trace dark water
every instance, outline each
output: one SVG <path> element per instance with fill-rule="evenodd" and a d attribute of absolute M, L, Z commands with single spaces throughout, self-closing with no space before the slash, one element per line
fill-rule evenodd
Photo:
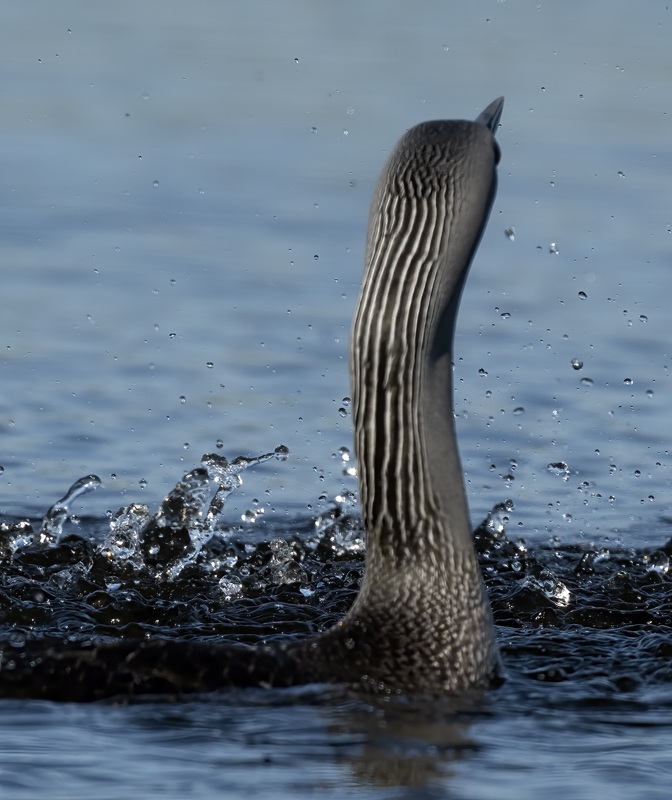
<path fill-rule="evenodd" d="M 161 636 L 253 642 L 322 631 L 348 608 L 361 577 L 363 554 L 350 451 L 346 340 L 361 275 L 367 208 L 385 154 L 407 127 L 428 118 L 475 117 L 493 98 L 505 94 L 499 193 L 463 298 L 457 332 L 455 377 L 457 426 L 474 527 L 499 503 L 514 501 L 504 530 L 481 536 L 478 547 L 494 608 L 507 680 L 499 690 L 457 704 L 352 696 L 335 687 L 225 692 L 174 703 L 164 699 L 125 707 L 4 700 L 0 703 L 0 793 L 13 798 L 316 796 L 503 798 L 653 798 L 670 796 L 669 584 L 670 297 L 671 11 L 665 2 L 431 2 L 421 5 L 344 2 L 335 7 L 266 1 L 252 7 L 242 3 L 38 4 L 6 6 L 1 16 L 0 223 L 0 466 L 1 635 L 14 638 L 2 661 L 19 661 L 36 637 Z M 250 466 L 207 535 L 201 519 L 158 555 L 140 544 L 142 524 L 203 454 L 259 456 L 283 444 L 290 456 Z M 44 515 L 78 477 L 97 474 L 105 486 L 70 503 L 61 529 L 39 540 Z"/>

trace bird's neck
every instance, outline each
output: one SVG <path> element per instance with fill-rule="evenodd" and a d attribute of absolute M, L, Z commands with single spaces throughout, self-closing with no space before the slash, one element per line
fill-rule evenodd
<path fill-rule="evenodd" d="M 448 244 L 452 211 L 447 197 L 415 198 L 412 207 L 398 211 L 408 235 L 392 247 L 395 236 L 380 227 L 395 224 L 381 213 L 377 230 L 374 223 L 367 247 L 367 265 L 351 338 L 351 372 L 356 451 L 362 511 L 368 539 L 369 563 L 374 557 L 392 568 L 395 563 L 407 568 L 412 562 L 428 564 L 444 558 L 451 550 L 472 551 L 469 516 L 454 428 L 451 371 L 453 329 L 457 307 L 471 252 L 459 253 Z M 464 265 L 461 270 L 446 269 L 447 260 Z M 415 249 L 409 242 L 422 243 Z"/>

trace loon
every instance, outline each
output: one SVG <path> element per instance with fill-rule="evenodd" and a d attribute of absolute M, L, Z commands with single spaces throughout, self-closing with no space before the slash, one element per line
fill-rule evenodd
<path fill-rule="evenodd" d="M 499 663 L 492 616 L 473 546 L 467 501 L 454 428 L 451 373 L 454 329 L 462 289 L 495 197 L 500 150 L 494 137 L 502 113 L 503 98 L 496 99 L 474 120 L 428 121 L 409 129 L 392 151 L 376 185 L 368 222 L 364 276 L 351 331 L 350 356 L 351 389 L 360 502 L 367 540 L 365 572 L 360 591 L 350 611 L 334 628 L 316 637 L 285 643 L 252 647 L 166 639 L 128 640 L 77 647 L 71 643 L 29 642 L 13 669 L 0 668 L 0 695 L 78 701 L 143 694 L 168 694 L 209 691 L 229 686 L 287 686 L 318 682 L 343 683 L 368 689 L 409 694 L 457 694 L 486 688 L 499 681 Z"/>

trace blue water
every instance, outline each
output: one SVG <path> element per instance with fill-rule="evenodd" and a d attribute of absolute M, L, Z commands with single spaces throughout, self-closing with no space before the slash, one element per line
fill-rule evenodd
<path fill-rule="evenodd" d="M 278 697 L 243 696 L 228 702 L 144 705 L 129 708 L 58 706 L 52 704 L 5 702 L 3 712 L 3 796 L 20 798 L 43 796 L 45 791 L 55 798 L 188 797 L 314 797 L 447 797 L 473 800 L 541 796 L 552 798 L 668 798 L 670 767 L 663 755 L 672 745 L 669 728 L 669 691 L 663 712 L 654 706 L 622 702 L 622 707 L 573 709 L 567 697 L 553 697 L 553 691 L 530 692 L 508 690 L 508 703 L 500 696 L 473 718 L 441 719 L 442 710 L 383 709 L 345 701 L 332 706 L 321 695 L 317 706 L 308 692 L 294 704 L 281 704 Z"/>
<path fill-rule="evenodd" d="M 356 480 L 344 475 L 338 448 L 352 447 L 350 418 L 338 413 L 348 393 L 347 342 L 361 274 L 368 203 L 385 155 L 407 127 L 429 118 L 475 117 L 492 99 L 504 93 L 499 195 L 464 293 L 457 333 L 455 382 L 458 431 L 474 524 L 506 497 L 515 502 L 508 533 L 542 547 L 554 536 L 564 543 L 658 548 L 669 538 L 670 439 L 670 218 L 672 13 L 666 3 L 588 2 L 343 2 L 331 5 L 284 2 L 179 4 L 148 0 L 141 4 L 12 4 L 0 11 L 0 161 L 0 269 L 3 298 L 0 333 L 0 515 L 39 517 L 78 477 L 96 472 L 106 486 L 73 510 L 96 518 L 131 502 L 157 503 L 204 452 L 260 455 L 284 443 L 292 457 L 251 471 L 229 509 L 234 521 L 258 499 L 268 523 L 303 522 Z M 319 689 L 291 694 L 245 693 L 175 706 L 154 703 L 126 708 L 3 701 L 0 725 L 0 790 L 11 798 L 315 796 L 502 798 L 655 798 L 669 795 L 670 691 L 665 682 L 610 701 L 580 681 L 541 687 L 516 677 L 471 710 L 381 707 Z M 554 475 L 546 465 L 563 461 L 569 472 Z"/>

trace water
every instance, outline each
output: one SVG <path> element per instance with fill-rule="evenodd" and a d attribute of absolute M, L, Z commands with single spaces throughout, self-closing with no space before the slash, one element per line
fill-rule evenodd
<path fill-rule="evenodd" d="M 474 117 L 497 95 L 505 94 L 499 195 L 463 296 L 456 346 L 456 414 L 474 527 L 499 503 L 511 498 L 505 541 L 482 556 L 509 678 L 501 689 L 465 707 L 357 698 L 332 689 L 229 693 L 178 704 L 153 702 L 129 707 L 2 701 L 0 780 L 7 797 L 102 797 L 329 796 L 667 798 L 670 777 L 669 564 L 669 325 L 670 11 L 665 4 L 481 2 L 422 5 L 340 3 L 336 11 L 297 2 L 245 4 L 90 6 L 45 3 L 2 10 L 3 115 L 0 121 L 3 307 L 0 346 L 1 518 L 12 524 L 28 519 L 38 533 L 45 514 L 81 476 L 98 475 L 105 487 L 72 502 L 59 553 L 3 567 L 4 625 L 19 634 L 162 631 L 253 640 L 313 632 L 337 617 L 353 598 L 363 562 L 355 511 L 347 504 L 357 482 L 338 450 L 351 447 L 346 341 L 361 274 L 367 206 L 386 153 L 405 129 L 426 118 Z M 126 576 L 72 572 L 104 546 L 133 551 L 133 524 L 112 542 L 107 511 L 155 514 L 165 495 L 208 454 L 257 456 L 287 446 L 290 458 L 254 465 L 228 498 L 220 521 L 241 544 L 219 553 L 205 595 L 170 573 L 129 603 Z M 329 514 L 336 497 L 345 498 L 344 527 Z M 285 584 L 292 561 L 309 573 Z M 262 570 L 265 588 L 246 586 Z M 26 527 L 12 533 L 29 549 Z M 208 553 L 193 542 L 192 562 Z"/>

